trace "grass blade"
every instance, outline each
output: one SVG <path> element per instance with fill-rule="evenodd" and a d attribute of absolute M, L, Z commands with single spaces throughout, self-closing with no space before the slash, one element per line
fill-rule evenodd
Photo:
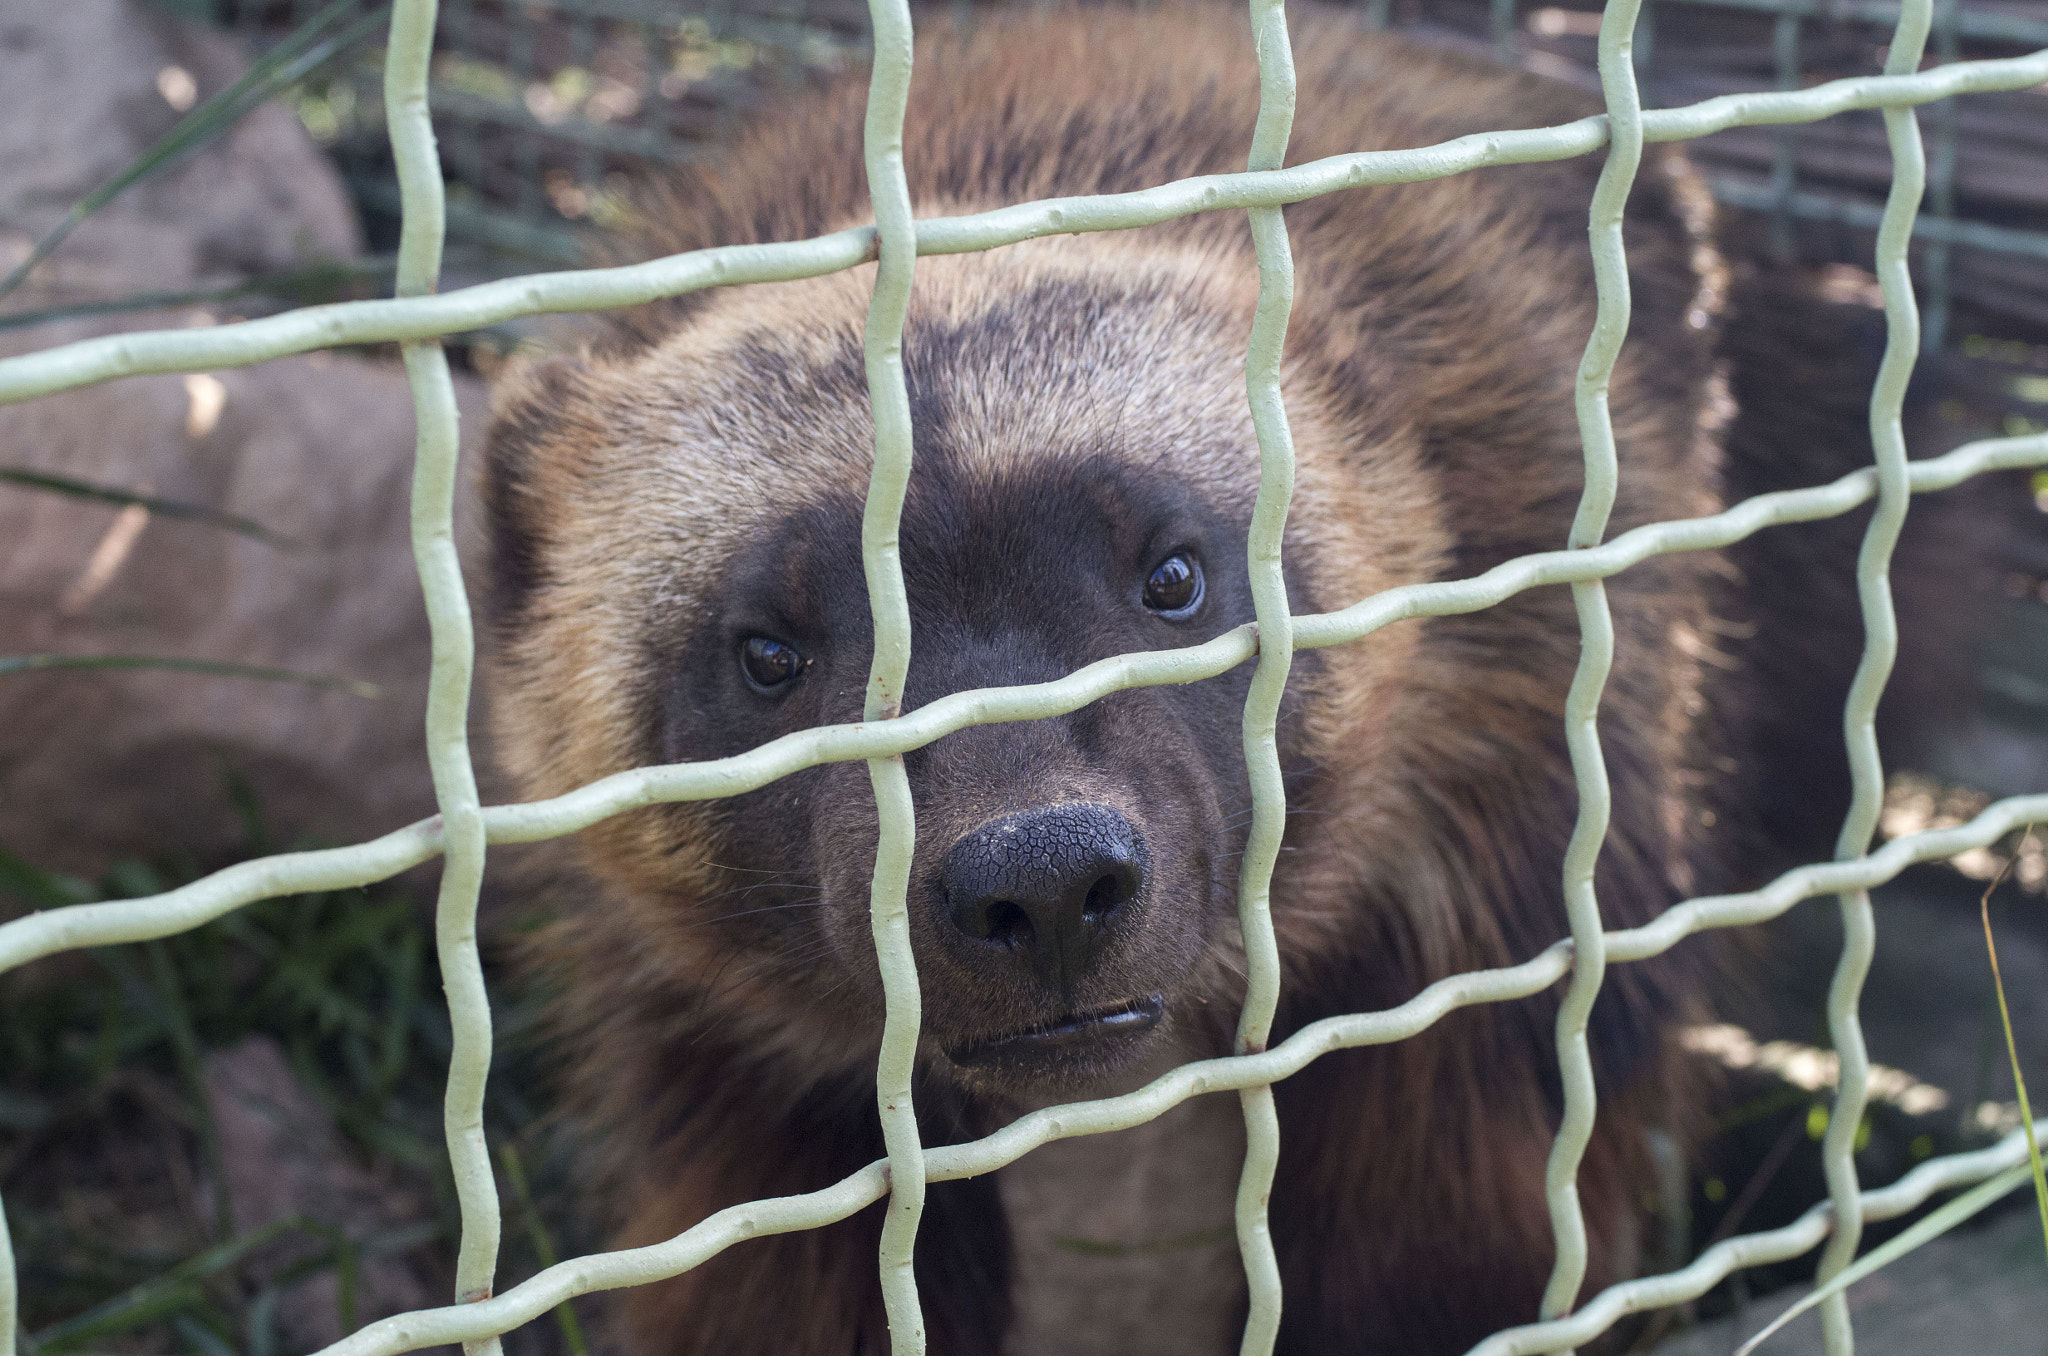
<path fill-rule="evenodd" d="M 126 189 L 164 169 L 184 155 L 213 141 L 263 102 L 363 39 L 383 23 L 389 8 L 388 2 L 329 37 L 325 33 L 360 8 L 365 0 L 333 0 L 253 64 L 240 78 L 195 108 L 119 172 L 75 204 L 0 283 L 0 298 L 12 292 L 78 225 Z"/>
<path fill-rule="evenodd" d="M 99 896 L 90 884 L 78 878 L 41 870 L 0 847 L 0 894 L 12 895 L 38 908 L 51 908 L 94 901 Z"/>
<path fill-rule="evenodd" d="M 210 1329 L 187 1314 L 178 1314 L 171 1319 L 171 1328 L 184 1339 L 189 1349 L 198 1356 L 238 1356 L 233 1348 Z"/>
<path fill-rule="evenodd" d="M 201 522 L 241 534 L 286 551 L 298 548 L 297 542 L 250 519 L 202 505 L 129 492 L 69 477 L 16 467 L 0 466 L 0 482 L 92 501 L 123 506 L 138 505 L 157 515 Z"/>
<path fill-rule="evenodd" d="M 0 331 L 87 317 L 230 301 L 247 297 L 262 297 L 299 304 L 321 304 L 347 298 L 346 283 L 388 281 L 394 270 L 393 256 L 382 255 L 355 261 L 332 261 L 259 275 L 235 284 L 209 288 L 138 293 L 111 299 L 0 314 Z"/>
<path fill-rule="evenodd" d="M 1980 911 L 1998 1004 L 2014 1080 L 2018 1105 L 2029 1151 L 2029 1165 L 2043 1227 L 2044 1248 L 2048 1248 L 2048 1175 L 2044 1175 L 2043 1162 L 2020 1062 L 1989 916 L 1990 896 L 2020 853 L 2007 860 L 1980 899 Z M 2025 840 L 2031 841 L 2033 831 L 2029 828 Z"/>
<path fill-rule="evenodd" d="M 47 1327 L 33 1336 L 29 1350 L 44 1353 L 53 1348 L 125 1332 L 183 1307 L 195 1299 L 199 1281 L 233 1267 L 251 1253 L 289 1232 L 305 1232 L 301 1221 L 292 1218 L 264 1226 L 206 1250 L 174 1268 L 72 1318 Z"/>
<path fill-rule="evenodd" d="M 1862 1258 L 1779 1315 L 1777 1319 L 1738 1348 L 1734 1356 L 1749 1356 L 1760 1344 L 1800 1314 L 1991 1205 L 2031 1178 L 2042 1218 L 2044 1246 L 2048 1246 L 2048 1176 L 2044 1176 L 2042 1157 L 2021 1069 L 1989 915 L 1989 900 L 2011 866 L 2009 858 L 1986 888 L 1980 900 L 1980 912 L 2030 1160 L 2007 1170 L 1934 1212 L 1898 1236 Z"/>
<path fill-rule="evenodd" d="M 1758 1346 L 1799 1315 L 1981 1212 L 2027 1181 L 2028 1165 L 2016 1165 L 1942 1206 L 1878 1248 L 1872 1250 L 1830 1280 L 1803 1297 L 1735 1351 L 1735 1356 L 1751 1356 Z"/>
<path fill-rule="evenodd" d="M 296 683 L 371 699 L 379 699 L 384 695 L 379 685 L 351 677 L 311 674 L 285 669 L 245 665 L 222 661 L 159 656 L 30 654 L 24 655 L 0 655 L 0 675 L 50 669 L 163 670 Z"/>
<path fill-rule="evenodd" d="M 514 1144 L 504 1143 L 500 1149 L 501 1159 L 527 1223 L 530 1242 L 543 1269 L 554 1266 L 559 1260 L 557 1250 L 531 1195 L 521 1156 Z M 571 1301 L 565 1300 L 554 1308 L 554 1315 L 566 1344 L 573 1356 L 589 1356 L 588 1345 Z"/>

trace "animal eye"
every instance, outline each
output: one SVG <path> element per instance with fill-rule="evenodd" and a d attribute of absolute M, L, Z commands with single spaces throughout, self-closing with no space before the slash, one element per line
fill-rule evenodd
<path fill-rule="evenodd" d="M 1203 577 L 1199 565 L 1186 553 L 1175 553 L 1155 567 L 1146 581 L 1143 598 L 1146 607 L 1168 618 L 1177 619 L 1191 616 L 1199 607 L 1204 595 Z"/>
<path fill-rule="evenodd" d="M 766 637 L 754 636 L 743 642 L 740 654 L 741 668 L 748 683 L 757 690 L 765 693 L 778 690 L 800 676 L 808 661 L 793 647 Z"/>

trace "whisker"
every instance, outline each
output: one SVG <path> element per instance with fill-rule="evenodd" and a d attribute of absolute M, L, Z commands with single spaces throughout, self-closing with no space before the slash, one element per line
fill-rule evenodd
<path fill-rule="evenodd" d="M 706 857 L 700 861 L 699 865 L 712 867 L 717 869 L 741 873 L 771 875 L 785 874 L 778 869 L 747 868 L 716 862 Z"/>
<path fill-rule="evenodd" d="M 819 900 L 811 900 L 768 906 L 719 915 L 717 919 L 708 921 L 721 921 L 774 912 L 795 909 L 821 908 L 826 906 L 827 901 Z"/>
<path fill-rule="evenodd" d="M 783 883 L 770 881 L 751 883 L 701 897 L 693 901 L 692 907 L 697 907 L 738 894 L 767 889 L 820 893 L 825 889 L 821 886 L 796 882 Z"/>

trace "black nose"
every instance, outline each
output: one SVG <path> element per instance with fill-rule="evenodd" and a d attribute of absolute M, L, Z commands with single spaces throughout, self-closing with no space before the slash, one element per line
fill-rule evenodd
<path fill-rule="evenodd" d="M 1044 982 L 1070 999 L 1074 982 L 1090 967 L 1108 937 L 1113 916 L 1141 893 L 1149 857 L 1142 837 L 1115 808 L 1082 802 L 1026 811 L 994 819 L 962 837 L 947 854 L 940 874 L 947 908 L 954 925 L 969 937 L 1008 948 Z"/>

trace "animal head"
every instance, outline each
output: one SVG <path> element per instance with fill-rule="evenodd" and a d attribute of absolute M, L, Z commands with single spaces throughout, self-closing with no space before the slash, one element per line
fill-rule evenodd
<path fill-rule="evenodd" d="M 815 725 L 860 720 L 873 644 L 859 542 L 873 440 L 861 341 L 874 273 L 866 266 L 821 278 L 701 293 L 629 318 L 610 345 L 534 363 L 498 384 L 487 493 L 495 547 L 492 700 L 500 753 L 526 796 L 549 796 L 632 766 L 726 756 Z M 905 709 L 968 689 L 1045 681 L 1115 653 L 1191 645 L 1252 620 L 1244 546 L 1259 476 L 1243 366 L 1259 276 L 1241 215 L 1212 212 L 1156 229 L 1037 239 L 988 253 L 920 258 L 902 347 L 916 449 L 900 533 L 913 636 Z M 909 897 L 928 1069 L 989 1087 L 1075 1089 L 1136 1060 L 1175 1028 L 1227 1029 L 1242 990 L 1235 887 L 1249 801 L 1241 751 L 1248 667 L 1192 687 L 1122 691 L 1066 717 L 961 730 L 905 757 L 918 819 Z M 1564 540 L 1583 478 L 1572 378 L 1594 314 L 1582 214 L 1598 166 L 1575 160 L 1325 196 L 1288 209 L 1300 285 L 1282 381 L 1298 464 L 1284 554 L 1293 611 L 1332 610 L 1402 583 L 1468 574 Z M 1556 858 L 1572 819 L 1559 713 L 1578 653 L 1570 597 L 1547 589 L 1485 611 L 1297 656 L 1279 732 L 1294 821 L 1274 895 L 1288 990 L 1368 1005 L 1398 1000 L 1435 976 L 1523 957 L 1563 929 Z M 877 822 L 866 768 L 834 763 L 726 800 L 636 810 L 581 835 L 582 859 L 602 891 L 567 927 L 604 943 L 578 963 L 575 1004 L 590 1022 L 631 997 L 633 1039 L 692 1049 L 709 1026 L 747 1059 L 790 1050 L 807 1074 L 870 1070 L 882 1005 L 867 904 Z M 919 216 L 971 212 L 1046 193 L 1116 191 L 1239 167 L 1258 103 L 1253 63 L 1224 59 L 1241 18 L 1201 9 L 1163 31 L 1145 11 L 944 39 L 921 49 L 904 156 Z M 1631 201 L 1634 322 L 1609 403 L 1626 466 L 1615 526 L 1710 509 L 1719 435 L 1707 410 L 1717 269 L 1682 161 L 1657 151 Z M 1670 557 L 1609 585 L 1622 643 L 1606 711 L 1625 728 L 1610 759 L 1625 817 L 1604 860 L 1631 873 L 1604 897 L 1647 910 L 1679 883 L 1696 664 L 1668 641 L 1699 612 L 1698 562 Z M 648 252 L 809 236 L 866 221 L 860 83 L 849 80 L 765 126 L 647 211 Z M 1585 104 L 1557 88 L 1437 52 L 1348 40 L 1297 42 L 1306 89 L 1293 157 L 1438 142 L 1474 126 L 1570 120 Z M 1056 58 L 1076 79 L 1042 79 Z"/>
<path fill-rule="evenodd" d="M 508 763 L 530 795 L 549 795 L 635 765 L 721 758 L 805 728 L 860 720 L 873 643 L 860 533 L 873 436 L 860 341 L 869 281 L 864 272 L 714 297 L 673 334 L 620 360 L 548 359 L 503 387 L 493 436 L 491 501 L 497 556 L 496 716 Z M 1109 655 L 1194 645 L 1253 619 L 1244 545 L 1258 482 L 1258 453 L 1243 392 L 1243 348 L 1256 288 L 1242 260 L 1205 251 L 1071 241 L 922 264 L 903 351 L 917 446 L 900 535 L 913 638 L 905 710 L 957 691 L 1049 681 Z M 909 900 L 930 1065 L 978 1084 L 1015 1090 L 1083 1084 L 1136 1058 L 1167 1028 L 1235 1004 L 1237 863 L 1249 810 L 1240 731 L 1248 668 L 1199 685 L 1120 692 L 1064 717 L 966 728 L 905 756 L 918 818 Z M 864 1058 L 880 1030 L 881 990 L 868 911 L 878 821 L 864 765 L 816 767 L 730 800 L 640 811 L 587 832 L 585 858 L 644 935 L 643 961 L 720 1013 L 803 1046 Z M 1297 611 L 1335 605 L 1424 572 L 1434 546 L 1401 451 L 1356 447 L 1341 483 L 1326 463 L 1340 433 L 1312 397 L 1294 402 L 1304 490 L 1288 563 Z M 1289 761 L 1305 776 L 1304 711 L 1294 699 L 1285 722 Z M 1380 541 L 1369 555 L 1343 549 L 1365 534 Z M 1299 674 L 1312 687 L 1320 661 L 1304 655 Z"/>

